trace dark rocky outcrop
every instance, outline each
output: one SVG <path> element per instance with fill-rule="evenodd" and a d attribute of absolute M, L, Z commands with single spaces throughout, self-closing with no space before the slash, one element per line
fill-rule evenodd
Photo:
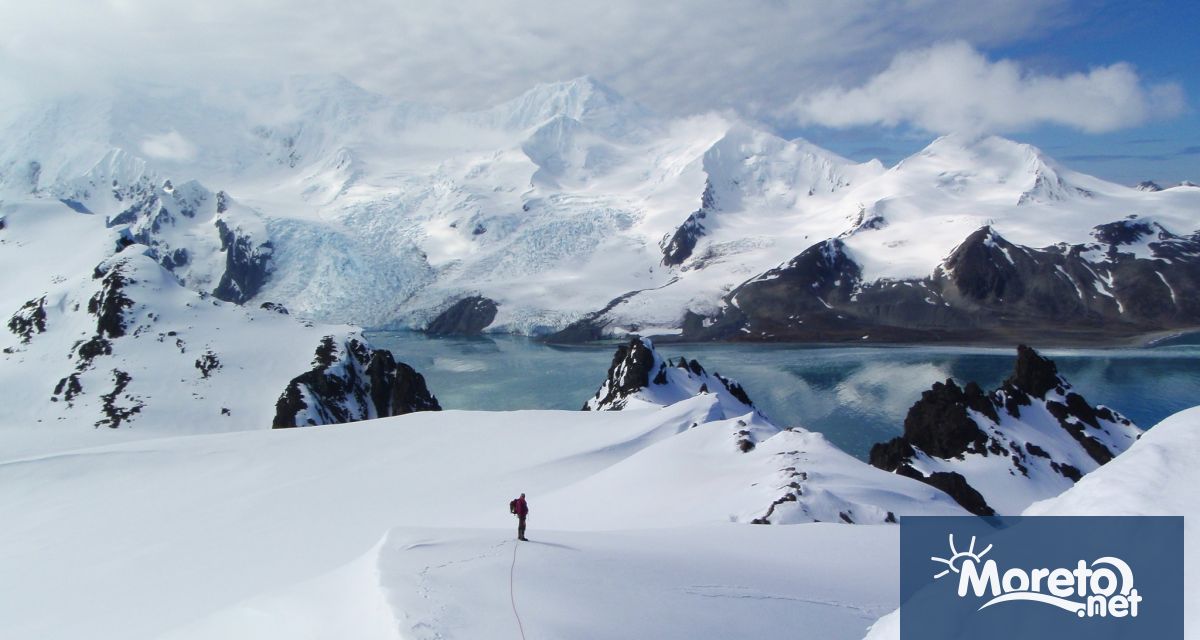
<path fill-rule="evenodd" d="M 442 409 L 437 400 L 428 390 L 424 377 L 408 364 L 395 361 L 391 352 L 381 349 L 373 351 L 367 367 L 367 373 L 370 384 L 372 400 L 376 413 L 379 417 L 401 415 L 422 411 L 437 411 Z"/>
<path fill-rule="evenodd" d="M 76 369 L 81 372 L 90 368 L 93 359 L 97 357 L 112 354 L 112 343 L 108 340 L 97 335 L 85 341 L 79 341 L 74 345 L 73 352 L 78 358 L 78 363 Z"/>
<path fill-rule="evenodd" d="M 97 318 L 96 337 L 101 338 L 118 338 L 126 334 L 125 310 L 130 308 L 135 304 L 124 292 L 125 287 L 134 282 L 125 275 L 125 263 L 119 262 L 104 272 L 100 291 L 89 300 L 87 310 Z"/>
<path fill-rule="evenodd" d="M 914 476 L 902 472 L 901 475 L 908 475 L 943 491 L 951 497 L 969 512 L 981 516 L 993 516 L 996 512 L 987 503 L 981 494 L 967 483 L 966 479 L 958 472 L 935 472 L 927 476 Z"/>
<path fill-rule="evenodd" d="M 814 244 L 784 266 L 766 272 L 738 286 L 725 297 L 721 311 L 709 318 L 690 313 L 682 320 L 682 340 L 775 341 L 988 342 L 1038 339 L 1065 342 L 1085 342 L 1200 325 L 1200 298 L 1181 293 L 1200 287 L 1200 234 L 1179 237 L 1157 223 L 1133 216 L 1097 226 L 1093 231 L 1094 242 L 1037 249 L 1013 244 L 986 226 L 967 237 L 928 278 L 903 281 L 862 281 L 862 272 L 837 239 Z"/>
<path fill-rule="evenodd" d="M 1136 218 L 1116 221 L 1096 226 L 1092 231 L 1092 235 L 1099 243 L 1107 245 L 1114 249 L 1141 241 L 1155 233 L 1155 227 L 1147 222 L 1138 220 Z"/>
<path fill-rule="evenodd" d="M 280 304 L 272 302 L 264 302 L 260 305 L 260 309 L 270 311 L 284 315 L 289 315 L 289 312 L 286 307 Z"/>
<path fill-rule="evenodd" d="M 45 307 L 46 297 L 42 297 L 28 301 L 10 318 L 7 324 L 10 331 L 20 337 L 22 344 L 28 344 L 34 334 L 44 333 L 46 329 L 46 312 Z"/>
<path fill-rule="evenodd" d="M 51 400 L 57 402 L 60 396 L 66 402 L 70 404 L 76 396 L 83 392 L 83 388 L 78 373 L 73 373 L 68 376 L 63 378 L 56 384 Z"/>
<path fill-rule="evenodd" d="M 94 425 L 98 427 L 104 426 L 115 429 L 141 411 L 145 406 L 139 398 L 124 393 L 128 385 L 132 380 L 132 376 L 126 372 L 114 368 L 113 373 L 114 388 L 108 393 L 101 395 L 103 417 Z M 130 404 L 123 406 L 117 403 L 123 399 Z"/>
<path fill-rule="evenodd" d="M 645 341 L 639 338 L 634 338 L 626 345 L 618 346 L 604 382 L 592 400 L 584 404 L 582 410 L 590 410 L 591 405 L 607 408 L 611 410 L 619 410 L 624 407 L 628 398 L 651 384 L 651 373 L 657 373 L 660 364 L 653 350 Z M 658 384 L 666 384 L 665 376 L 659 380 Z"/>
<path fill-rule="evenodd" d="M 695 360 L 682 357 L 675 361 L 663 359 L 654 349 L 652 341 L 646 338 L 634 337 L 627 344 L 618 346 L 605 379 L 594 396 L 583 405 L 582 410 L 622 410 L 632 397 L 653 404 L 666 405 L 702 394 L 716 395 L 720 412 L 724 418 L 732 418 L 756 410 L 748 394 L 740 384 L 715 372 L 710 374 Z M 744 452 L 754 448 L 754 438 L 747 432 L 739 437 L 739 446 Z"/>
<path fill-rule="evenodd" d="M 611 322 L 604 317 L 618 306 L 625 302 L 641 291 L 631 291 L 614 298 L 603 308 L 595 312 L 589 313 L 560 330 L 543 337 L 543 341 L 552 344 L 577 344 L 602 340 L 605 336 L 605 331 Z"/>
<path fill-rule="evenodd" d="M 498 312 L 497 302 L 482 296 L 469 296 L 459 300 L 437 316 L 425 329 L 426 334 L 438 336 L 476 336 L 481 334 L 483 330 L 493 322 Z"/>
<path fill-rule="evenodd" d="M 1029 404 L 1028 394 L 1040 398 L 1044 397 L 1051 389 L 1061 388 L 1062 383 L 1058 373 L 1056 364 L 1048 358 L 1044 358 L 1033 349 L 1025 345 L 1018 345 L 1017 350 L 1017 358 L 1013 373 L 1006 379 L 1002 387 L 1007 393 L 1009 397 L 1024 397 L 1022 404 Z"/>
<path fill-rule="evenodd" d="M 200 373 L 202 378 L 209 378 L 214 372 L 222 367 L 221 363 L 218 356 L 210 350 L 204 353 L 195 361 L 194 366 Z"/>
<path fill-rule="evenodd" d="M 441 410 L 436 398 L 429 391 L 423 377 L 408 365 L 396 362 L 391 353 L 385 350 L 373 350 L 357 339 L 351 338 L 339 345 L 332 336 L 325 336 L 316 350 L 312 369 L 291 380 L 277 402 L 273 428 L 279 428 L 342 423 L 405 414 L 417 411 Z"/>
<path fill-rule="evenodd" d="M 706 181 L 705 189 L 702 195 L 700 209 L 690 214 L 671 236 L 662 243 L 663 258 L 661 264 L 665 266 L 678 266 L 692 256 L 696 245 L 700 238 L 706 234 L 704 222 L 710 212 L 715 211 L 717 207 L 715 192 L 711 181 Z"/>
<path fill-rule="evenodd" d="M 1076 482 L 1086 471 L 1078 466 L 1087 462 L 1088 469 L 1105 463 L 1133 443 L 1141 432 L 1131 422 L 1105 406 L 1093 407 L 1059 375 L 1055 363 L 1021 344 L 1012 375 L 995 391 L 985 394 L 974 381 L 961 388 L 952 380 L 935 384 L 908 410 L 902 436 L 873 446 L 868 459 L 872 466 L 922 481 L 944 490 L 973 514 L 992 515 L 995 507 L 971 484 L 970 467 L 955 467 L 955 461 L 992 456 L 1002 470 L 1006 465 L 1013 482 L 1048 474 Z M 1047 419 L 1052 417 L 1079 447 L 1064 445 L 1061 436 L 1044 431 Z M 1025 412 L 1034 412 L 1033 421 L 1018 425 Z M 962 468 L 962 474 L 947 467 Z"/>
<path fill-rule="evenodd" d="M 995 420 L 995 410 L 976 383 L 972 382 L 967 385 L 965 390 L 958 387 L 952 379 L 943 383 L 935 383 L 930 390 L 923 392 L 920 402 L 913 405 L 904 421 L 904 436 L 908 444 L 919 448 L 930 455 L 943 458 L 953 458 L 970 451 L 982 451 L 986 446 L 987 437 L 978 427 L 969 414 L 969 409 L 981 410 Z"/>
<path fill-rule="evenodd" d="M 221 251 L 225 253 L 225 270 L 217 286 L 213 292 L 214 297 L 229 302 L 242 304 L 254 297 L 268 278 L 270 271 L 270 262 L 273 252 L 273 244 L 269 241 L 257 243 L 248 235 L 243 234 L 232 228 L 222 218 L 215 222 L 221 241 Z"/>
<path fill-rule="evenodd" d="M 861 284 L 861 269 L 846 253 L 843 240 L 833 239 L 813 245 L 784 265 L 761 274 L 733 290 L 725 299 L 722 313 L 710 322 L 694 314 L 684 320 L 683 340 L 704 340 L 757 341 L 801 336 L 806 340 L 835 339 L 848 333 L 860 335 L 871 325 L 835 309 L 834 303 L 849 300 Z"/>

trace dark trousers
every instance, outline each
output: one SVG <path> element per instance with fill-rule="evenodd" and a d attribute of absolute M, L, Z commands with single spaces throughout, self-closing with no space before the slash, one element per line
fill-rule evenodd
<path fill-rule="evenodd" d="M 526 516 L 518 516 L 519 520 L 518 527 L 518 539 L 525 539 L 526 520 Z"/>

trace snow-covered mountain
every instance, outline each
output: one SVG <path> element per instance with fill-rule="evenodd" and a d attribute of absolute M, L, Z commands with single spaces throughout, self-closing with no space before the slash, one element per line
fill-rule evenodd
<path fill-rule="evenodd" d="M 313 321 L 528 333 L 569 340 L 636 333 L 706 339 L 996 339 L 1057 329 L 1046 318 L 1070 321 L 1071 335 L 1094 338 L 1196 324 L 1200 309 L 1183 291 L 1200 283 L 1200 190 L 1185 185 L 1149 193 L 1066 170 L 1034 147 L 995 137 L 946 136 L 893 167 L 850 161 L 801 140 L 788 140 L 727 116 L 663 119 L 588 77 L 540 86 L 488 109 L 463 114 L 388 100 L 335 77 L 309 76 L 215 96 L 198 91 L 129 85 L 105 94 L 59 99 L 0 116 L 0 206 L 5 211 L 52 204 L 109 217 L 111 227 L 146 245 L 187 287 L 238 302 L 286 301 L 290 312 Z M 226 230 L 193 223 L 221 205 Z"/>
<path fill-rule="evenodd" d="M 903 435 L 871 448 L 870 463 L 877 467 L 926 482 L 947 492 L 968 510 L 979 515 L 1016 515 L 1034 502 L 1057 495 L 1134 444 L 1143 433 L 1133 422 L 1103 405 L 1093 407 L 1057 371 L 1055 364 L 1024 345 L 1019 348 L 1014 372 L 998 389 L 986 394 L 974 381 L 961 388 L 952 380 L 934 384 L 907 413 Z"/>
<path fill-rule="evenodd" d="M 662 359 L 648 339 L 636 338 L 618 348 L 607 376 L 595 395 L 582 407 L 586 411 L 633 411 L 655 408 L 679 412 L 688 407 L 692 422 L 683 421 L 678 435 L 584 482 L 576 490 L 601 499 L 605 495 L 627 495 L 626 505 L 654 519 L 668 518 L 679 506 L 663 506 L 657 498 L 642 498 L 642 487 L 688 487 L 709 485 L 715 469 L 725 469 L 721 474 L 739 469 L 754 481 L 745 486 L 746 493 L 728 508 L 752 510 L 737 520 L 765 524 L 830 521 L 849 523 L 896 523 L 899 514 L 933 511 L 948 514 L 962 513 L 944 493 L 874 469 L 827 442 L 821 434 L 800 428 L 780 429 L 756 409 L 741 385 L 715 372 L 710 375 L 698 361 L 682 358 L 674 362 Z"/>
<path fill-rule="evenodd" d="M 292 317 L 284 306 L 272 303 L 238 305 L 202 291 L 213 286 L 218 293 L 244 291 L 240 259 L 256 251 L 244 241 L 235 203 L 194 183 L 175 186 L 142 182 L 142 191 L 122 193 L 132 208 L 128 223 L 115 224 L 101 213 L 81 214 L 56 202 L 35 201 L 7 211 L 0 235 L 0 271 L 10 274 L 0 285 L 0 301 L 14 310 L 0 339 L 0 384 L 8 393 L 1 428 L 31 429 L 38 426 L 45 437 L 99 426 L 156 435 L 268 428 L 281 420 L 275 403 L 285 404 L 285 390 L 301 391 L 315 417 L 306 414 L 300 424 L 339 422 L 437 407 L 417 374 L 382 350 L 372 353 L 353 326 L 316 324 Z M 346 376 L 337 386 L 309 371 L 324 355 L 345 350 L 373 357 L 361 376 Z M 417 398 L 425 397 L 432 402 L 390 401 L 368 410 L 321 410 L 385 392 L 407 399 L 410 378 L 420 383 Z M 112 205 L 107 193 L 77 191 L 79 209 Z M 224 270 L 207 272 L 197 266 L 204 243 Z M 200 293 L 182 285 L 206 282 Z M 221 238 L 237 236 L 222 247 Z"/>

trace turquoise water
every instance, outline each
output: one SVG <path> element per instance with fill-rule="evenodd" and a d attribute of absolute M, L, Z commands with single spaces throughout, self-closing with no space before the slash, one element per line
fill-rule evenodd
<path fill-rule="evenodd" d="M 792 345 L 695 344 L 658 346 L 664 357 L 693 357 L 709 370 L 737 379 L 764 413 L 780 426 L 800 426 L 820 432 L 845 451 L 864 459 L 871 445 L 899 434 L 908 409 L 933 382 L 953 378 L 961 383 L 973 380 L 990 390 L 1009 375 L 1015 358 L 1015 349 L 913 346 L 831 347 Z M 446 409 L 512 410 L 517 409 L 579 409 L 603 382 L 615 345 L 549 346 L 523 338 L 503 336 L 473 339 L 430 338 L 418 333 L 378 331 L 367 333 L 373 345 L 387 349 L 425 375 L 431 389 Z M 1119 349 L 1052 349 L 1042 352 L 1055 360 L 1061 372 L 1091 403 L 1109 405 L 1145 428 L 1179 410 L 1200 404 L 1200 334 L 1164 341 L 1151 348 Z"/>

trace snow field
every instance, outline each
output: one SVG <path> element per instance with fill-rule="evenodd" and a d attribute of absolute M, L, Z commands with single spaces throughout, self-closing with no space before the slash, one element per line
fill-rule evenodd
<path fill-rule="evenodd" d="M 527 628 L 577 631 L 596 621 L 595 637 L 648 637 L 691 619 L 682 629 L 693 634 L 706 625 L 749 625 L 753 629 L 779 628 L 779 618 L 830 631 L 829 637 L 857 637 L 870 619 L 895 606 L 894 526 L 757 526 L 730 523 L 731 494 L 746 497 L 747 485 L 773 477 L 774 467 L 748 464 L 715 471 L 725 481 L 689 487 L 660 478 L 635 490 L 619 483 L 603 494 L 571 488 L 623 463 L 631 475 L 658 458 L 636 459 L 683 436 L 713 435 L 704 448 L 728 447 L 728 457 L 742 456 L 722 422 L 687 428 L 712 410 L 703 396 L 659 410 L 615 412 L 528 411 L 499 413 L 446 411 L 328 427 L 157 438 L 0 461 L 0 594 L 0 636 L 9 637 L 159 638 L 173 632 L 195 637 L 264 637 L 268 628 L 284 635 L 301 627 L 309 637 L 342 637 L 339 620 L 350 620 L 369 637 L 466 637 L 479 629 L 507 629 L 512 625 L 504 590 L 515 521 L 504 507 L 518 492 L 529 494 L 531 539 L 570 548 L 532 544 L 521 550 L 518 604 L 530 613 Z M 659 519 L 649 505 L 656 502 L 673 514 Z M 724 609 L 746 613 L 717 622 Z M 425 566 L 426 593 L 419 584 Z"/>

